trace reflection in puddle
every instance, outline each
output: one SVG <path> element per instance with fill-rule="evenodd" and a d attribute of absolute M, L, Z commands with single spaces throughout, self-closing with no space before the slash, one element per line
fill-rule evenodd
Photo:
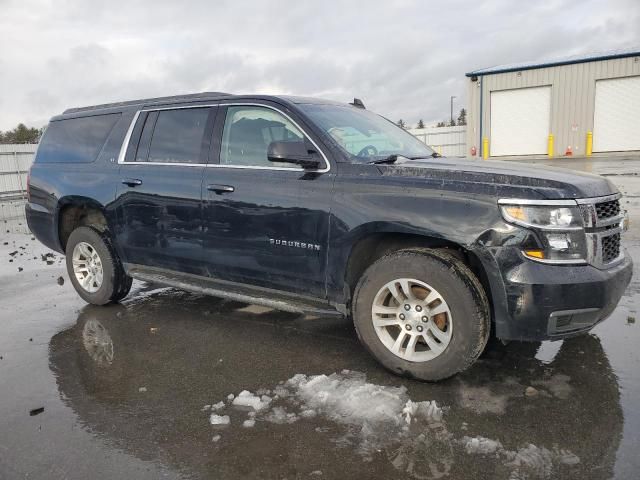
<path fill-rule="evenodd" d="M 94 319 L 90 319 L 85 324 L 83 330 L 83 344 L 87 352 L 94 362 L 100 365 L 110 364 L 113 362 L 114 352 L 113 342 L 108 332 L 98 320 Z"/>
<path fill-rule="evenodd" d="M 543 363 L 551 363 L 560 350 L 562 346 L 563 340 L 557 341 L 547 341 L 541 342 L 540 348 L 539 348 L 535 358 L 539 360 Z"/>
<path fill-rule="evenodd" d="M 245 390 L 237 396 L 229 394 L 226 405 L 223 400 L 214 406 L 216 411 L 211 417 L 211 424 L 252 427 L 258 422 L 289 424 L 318 416 L 348 427 L 347 433 L 332 441 L 343 445 L 350 444 L 367 462 L 376 451 L 385 451 L 392 465 L 413 478 L 436 479 L 449 475 L 457 455 L 491 455 L 509 478 L 550 478 L 563 467 L 580 464 L 580 458 L 567 449 L 539 447 L 529 442 L 516 450 L 505 449 L 500 441 L 478 436 L 458 438 L 448 430 L 445 414 L 435 401 L 414 402 L 408 397 L 406 388 L 376 385 L 368 382 L 364 373 L 345 370 L 340 373 L 311 376 L 299 374 L 279 384 L 272 390 L 259 390 L 254 394 Z M 238 411 L 234 406 L 246 407 L 248 411 Z M 243 422 L 243 415 L 249 415 Z M 220 415 L 221 410 L 228 415 Z"/>
<path fill-rule="evenodd" d="M 62 397 L 88 429 L 142 459 L 152 459 L 185 470 L 187 475 L 226 478 L 298 478 L 321 470 L 326 478 L 395 478 L 399 475 L 416 479 L 458 478 L 611 478 L 623 424 L 617 381 L 597 337 L 591 335 L 563 341 L 552 357 L 537 358 L 539 344 L 494 345 L 467 373 L 437 385 L 408 381 L 382 371 L 360 347 L 349 323 L 338 319 L 309 320 L 275 311 L 247 308 L 245 304 L 211 299 L 148 285 L 124 305 L 83 308 L 76 325 L 52 337 L 49 360 Z M 210 416 L 229 417 L 229 425 L 211 425 Z"/>

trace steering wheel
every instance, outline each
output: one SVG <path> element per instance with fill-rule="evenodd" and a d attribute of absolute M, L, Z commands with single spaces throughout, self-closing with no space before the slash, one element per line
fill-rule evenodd
<path fill-rule="evenodd" d="M 362 157 L 369 157 L 374 156 L 378 154 L 378 151 L 376 147 L 372 145 L 368 145 L 363 148 L 360 151 L 357 156 Z"/>

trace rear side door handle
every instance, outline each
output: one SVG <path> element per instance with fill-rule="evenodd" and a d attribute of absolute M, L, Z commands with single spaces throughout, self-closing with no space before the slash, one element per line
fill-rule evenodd
<path fill-rule="evenodd" d="M 121 183 L 131 187 L 134 187 L 142 185 L 142 180 L 138 179 L 133 179 L 129 178 L 127 179 L 123 179 Z"/>
<path fill-rule="evenodd" d="M 214 192 L 219 195 L 222 194 L 227 193 L 231 193 L 235 191 L 235 187 L 228 185 L 214 184 L 210 184 L 208 185 L 207 186 L 207 190 L 210 191 Z"/>

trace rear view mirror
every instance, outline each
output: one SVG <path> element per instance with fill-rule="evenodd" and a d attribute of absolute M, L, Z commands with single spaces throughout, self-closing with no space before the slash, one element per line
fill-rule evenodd
<path fill-rule="evenodd" d="M 274 141 L 269 144 L 267 155 L 269 161 L 274 162 L 285 162 L 299 165 L 306 169 L 313 169 L 318 167 L 320 163 L 319 156 L 316 152 L 310 151 L 304 141 L 285 142 L 283 141 Z"/>

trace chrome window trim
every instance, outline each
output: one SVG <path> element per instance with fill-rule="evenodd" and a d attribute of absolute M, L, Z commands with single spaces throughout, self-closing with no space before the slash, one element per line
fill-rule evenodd
<path fill-rule="evenodd" d="M 120 149 L 117 162 L 120 165 L 151 165 L 174 166 L 239 169 L 262 170 L 287 171 L 311 173 L 325 173 L 331 171 L 331 165 L 327 157 L 323 151 L 305 130 L 287 114 L 281 110 L 272 106 L 259 103 L 243 102 L 237 103 L 218 103 L 184 106 L 153 108 L 147 108 L 139 110 L 135 113 Z M 277 112 L 286 118 L 304 134 L 321 155 L 324 161 L 326 166 L 320 169 L 305 169 L 298 167 L 275 167 L 261 166 L 239 165 L 227 165 L 203 163 L 153 162 L 136 162 L 138 161 L 125 162 L 125 157 L 131 138 L 135 126 L 140 114 L 144 112 L 148 112 L 194 108 L 205 108 L 225 106 L 249 106 L 266 108 Z"/>

